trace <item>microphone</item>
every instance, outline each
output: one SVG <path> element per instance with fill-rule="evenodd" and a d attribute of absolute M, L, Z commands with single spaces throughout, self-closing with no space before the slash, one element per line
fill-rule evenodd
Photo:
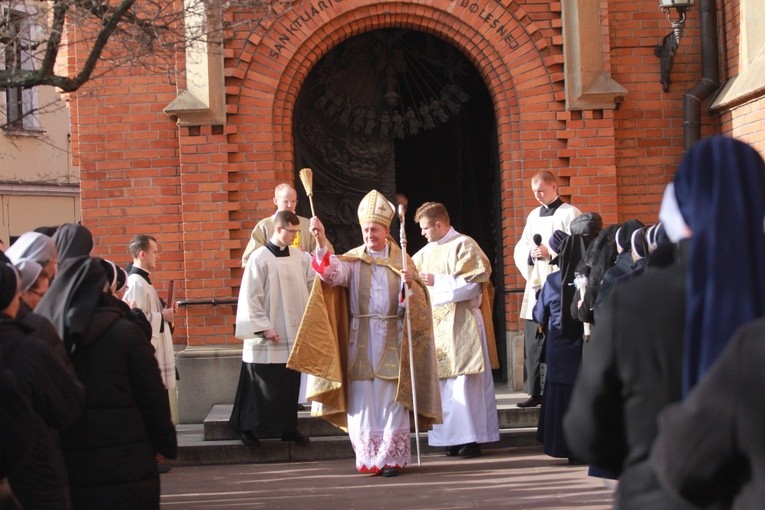
<path fill-rule="evenodd" d="M 531 276 L 532 283 L 532 287 L 537 293 L 541 286 L 542 282 L 542 278 L 539 272 L 539 268 L 537 262 L 538 258 L 534 257 L 532 258 L 529 254 L 529 264 L 534 266 Z M 533 235 L 533 241 L 538 248 L 542 244 L 542 236 L 538 233 Z"/>
<path fill-rule="evenodd" d="M 538 233 L 533 235 L 533 241 L 538 248 L 541 245 L 542 241 L 542 236 Z M 537 257 L 533 258 L 536 259 L 536 258 Z"/>

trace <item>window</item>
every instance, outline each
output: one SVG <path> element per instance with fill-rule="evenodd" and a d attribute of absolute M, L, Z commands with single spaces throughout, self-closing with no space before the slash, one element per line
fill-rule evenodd
<path fill-rule="evenodd" d="M 31 18 L 27 13 L 3 7 L 0 16 L 0 69 L 11 71 L 15 70 L 34 69 L 34 32 L 31 22 Z M 8 87 L 2 93 L 3 103 L 0 108 L 5 113 L 4 126 L 7 129 L 32 131 L 40 129 L 38 118 L 36 113 L 37 105 L 37 98 L 34 88 Z"/>

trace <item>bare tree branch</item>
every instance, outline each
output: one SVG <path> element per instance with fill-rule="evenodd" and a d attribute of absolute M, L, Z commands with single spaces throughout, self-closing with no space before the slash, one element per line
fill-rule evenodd
<path fill-rule="evenodd" d="M 89 80 L 122 65 L 155 65 L 165 61 L 164 67 L 173 68 L 175 51 L 186 48 L 195 41 L 207 40 L 217 25 L 204 23 L 190 27 L 188 20 L 205 20 L 211 5 L 218 5 L 218 0 L 200 0 L 196 2 L 164 0 L 0 0 L 0 61 L 5 57 L 5 49 L 10 48 L 19 57 L 9 65 L 0 65 L 0 89 L 26 89 L 41 85 L 55 86 L 65 92 L 76 91 Z M 224 0 L 221 8 L 230 9 L 241 8 L 269 13 L 271 3 L 281 0 Z M 70 69 L 57 67 L 63 49 L 87 56 L 73 75 Z M 265 17 L 253 21 L 252 17 L 242 23 L 260 23 Z M 216 30 L 231 30 L 232 22 L 223 27 Z M 215 38 L 222 39 L 221 34 L 214 34 Z"/>
<path fill-rule="evenodd" d="M 82 69 L 74 79 L 68 79 L 64 81 L 62 85 L 56 84 L 66 92 L 70 92 L 76 90 L 89 79 L 109 39 L 116 29 L 125 14 L 134 4 L 136 0 L 122 0 L 115 10 L 103 4 L 94 4 L 91 11 L 94 15 L 99 16 L 103 23 L 103 27 L 97 36 L 90 53 Z"/>

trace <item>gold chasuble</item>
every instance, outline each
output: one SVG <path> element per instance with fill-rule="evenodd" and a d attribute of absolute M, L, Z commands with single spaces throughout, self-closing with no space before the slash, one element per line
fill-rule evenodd
<path fill-rule="evenodd" d="M 494 292 L 490 281 L 491 269 L 490 263 L 476 242 L 467 236 L 457 233 L 455 236 L 441 243 L 431 242 L 412 257 L 419 272 L 446 275 L 463 279 L 468 283 L 480 284 L 482 289 L 480 309 L 486 335 L 489 361 L 492 369 L 500 368 L 493 325 L 492 312 Z M 458 301 L 432 306 L 439 377 L 443 379 L 464 375 L 481 373 L 485 371 L 479 326 L 474 315 L 470 301 Z"/>
<path fill-rule="evenodd" d="M 404 322 L 402 340 L 393 337 L 385 339 L 386 353 L 380 366 L 372 367 L 368 359 L 364 359 L 365 349 L 357 349 L 356 359 L 348 361 L 351 322 L 348 289 L 344 287 L 333 287 L 316 276 L 292 352 L 287 364 L 288 368 L 313 375 L 308 382 L 307 398 L 320 405 L 314 406 L 313 415 L 321 417 L 347 431 L 348 378 L 359 379 L 381 378 L 386 379 L 398 379 L 396 401 L 412 411 L 412 383 L 410 374 L 408 337 L 404 318 L 396 319 Z M 412 285 L 409 304 L 420 431 L 430 430 L 433 424 L 442 423 L 441 399 L 438 380 L 430 303 L 427 291 L 421 281 L 415 280 Z M 364 246 L 357 247 L 338 257 L 341 261 L 383 265 L 389 269 L 397 292 L 401 267 L 401 250 L 395 243 L 389 241 L 389 257 L 385 259 L 373 259 L 366 254 Z M 362 266 L 360 289 L 354 289 L 360 296 L 360 308 L 367 300 L 363 296 L 369 294 L 368 283 L 364 279 L 365 270 Z M 369 321 L 355 319 L 359 332 L 359 342 L 367 342 L 367 335 L 363 335 Z M 408 259 L 408 267 L 414 268 L 414 264 Z M 399 328 L 388 328 L 389 331 L 397 332 Z M 397 306 L 390 313 L 397 315 Z"/>

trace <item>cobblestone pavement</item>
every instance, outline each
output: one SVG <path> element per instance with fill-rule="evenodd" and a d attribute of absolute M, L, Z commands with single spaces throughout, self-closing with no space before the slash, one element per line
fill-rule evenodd
<path fill-rule="evenodd" d="M 357 474 L 353 459 L 324 461 L 206 466 L 176 466 L 168 473 L 162 475 L 162 509 L 277 509 L 336 510 L 409 509 L 426 510 L 449 509 L 557 509 L 580 508 L 599 510 L 611 508 L 612 496 L 601 479 L 587 477 L 587 466 L 569 466 L 565 459 L 553 459 L 541 453 L 541 446 L 499 449 L 485 449 L 483 456 L 472 459 L 448 458 L 441 454 L 426 454 L 421 457 L 421 466 L 416 466 L 416 456 L 413 452 L 413 463 L 399 477 L 389 478 Z"/>

